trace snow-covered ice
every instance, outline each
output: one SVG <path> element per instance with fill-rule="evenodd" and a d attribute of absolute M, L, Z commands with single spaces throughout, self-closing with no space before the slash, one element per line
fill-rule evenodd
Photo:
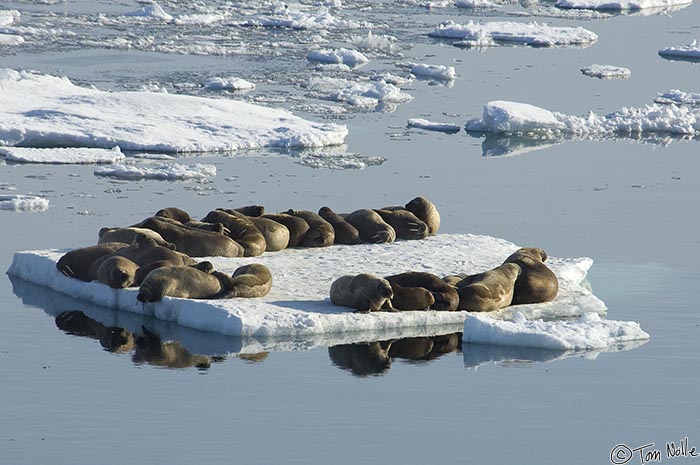
<path fill-rule="evenodd" d="M 0 10 L 0 27 L 4 27 L 13 24 L 16 20 L 20 18 L 21 15 L 19 11 L 15 10 Z"/>
<path fill-rule="evenodd" d="M 682 58 L 696 60 L 700 60 L 700 44 L 697 40 L 693 40 L 691 43 L 681 46 L 669 47 L 659 50 L 658 54 L 663 57 L 672 58 Z"/>
<path fill-rule="evenodd" d="M 419 78 L 432 80 L 451 81 L 456 78 L 456 72 L 453 66 L 422 64 L 413 64 L 410 68 L 410 73 Z"/>
<path fill-rule="evenodd" d="M 595 64 L 582 68 L 581 71 L 584 75 L 604 79 L 628 79 L 631 75 L 631 71 L 627 68 L 610 65 L 602 65 Z"/>
<path fill-rule="evenodd" d="M 242 149 L 264 147 L 314 147 L 342 144 L 347 134 L 346 126 L 310 122 L 283 110 L 268 108 L 239 101 L 149 92 L 108 92 L 76 86 L 69 79 L 4 69 L 0 71 L 0 145 L 29 147 L 76 146 L 99 148 L 111 148 L 117 145 L 123 150 L 171 152 L 230 152 Z"/>
<path fill-rule="evenodd" d="M 98 176 L 109 177 L 131 180 L 149 179 L 162 180 L 174 180 L 207 179 L 216 176 L 216 167 L 212 165 L 198 164 L 190 165 L 186 165 L 174 163 L 163 163 L 159 164 L 147 165 L 140 166 L 117 164 L 96 168 L 94 174 Z"/>
<path fill-rule="evenodd" d="M 500 6 L 496 3 L 492 2 L 489 0 L 457 0 L 454 5 L 458 8 L 494 8 Z"/>
<path fill-rule="evenodd" d="M 618 11 L 631 10 L 636 10 L 673 7 L 690 4 L 693 0 L 558 0 L 554 5 L 560 8 L 573 9 L 608 10 Z"/>
<path fill-rule="evenodd" d="M 165 12 L 160 5 L 154 2 L 137 10 L 128 12 L 123 14 L 123 16 L 132 17 L 154 18 L 166 21 L 173 21 L 173 16 Z"/>
<path fill-rule="evenodd" d="M 535 22 L 524 23 L 508 21 L 496 21 L 481 23 L 470 21 L 466 24 L 458 24 L 451 21 L 447 21 L 440 24 L 429 36 L 437 38 L 472 40 L 483 40 L 486 36 L 496 41 L 541 46 L 590 45 L 598 39 L 595 33 L 582 27 L 564 27 L 552 26 Z"/>
<path fill-rule="evenodd" d="M 0 46 L 14 46 L 22 44 L 26 41 L 24 39 L 22 36 L 14 34 L 4 34 L 0 33 Z"/>
<path fill-rule="evenodd" d="M 653 100 L 657 103 L 662 104 L 693 105 L 700 105 L 700 93 L 688 93 L 677 89 L 673 89 L 659 95 Z"/>
<path fill-rule="evenodd" d="M 326 50 L 319 50 L 311 52 L 307 55 L 307 60 L 312 61 L 336 64 L 344 64 L 354 68 L 365 64 L 369 62 L 369 59 L 359 51 L 343 48 L 338 49 Z"/>
<path fill-rule="evenodd" d="M 460 131 L 461 127 L 460 125 L 449 123 L 435 122 L 420 118 L 413 118 L 408 120 L 407 125 L 408 127 L 415 128 L 432 131 L 436 131 L 448 133 L 456 133 Z"/>
<path fill-rule="evenodd" d="M 354 169 L 356 170 L 363 169 L 369 166 L 379 166 L 387 160 L 382 157 L 369 157 L 347 153 L 342 154 L 318 154 L 304 155 L 296 158 L 296 163 L 300 165 L 318 169 L 328 169 L 335 170 Z"/>
<path fill-rule="evenodd" d="M 390 54 L 394 54 L 400 52 L 400 47 L 396 44 L 397 38 L 393 36 L 378 34 L 373 34 L 371 30 L 369 30 L 366 36 L 358 35 L 354 35 L 350 37 L 350 43 L 355 47 L 362 50 L 378 51 Z"/>
<path fill-rule="evenodd" d="M 0 210 L 17 211 L 39 212 L 48 210 L 49 206 L 49 200 L 39 196 L 15 194 L 14 195 L 0 194 Z"/>
<path fill-rule="evenodd" d="M 286 4 L 279 2 L 271 6 L 270 14 L 264 15 L 244 21 L 242 25 L 247 26 L 273 28 L 285 28 L 302 30 L 309 29 L 336 29 L 340 28 L 349 29 L 354 29 L 369 26 L 366 24 L 350 19 L 349 20 L 341 19 L 332 14 L 328 7 L 323 7 L 310 9 L 298 4 Z"/>
<path fill-rule="evenodd" d="M 341 275 L 366 271 L 382 276 L 408 270 L 428 271 L 442 276 L 459 272 L 474 273 L 495 267 L 518 248 L 515 244 L 493 237 L 464 234 L 441 234 L 419 241 L 400 241 L 390 244 L 365 244 L 350 246 L 334 246 L 322 249 L 289 249 L 252 258 L 208 258 L 218 270 L 228 273 L 247 263 L 263 263 L 273 272 L 273 285 L 269 294 L 262 298 L 247 299 L 197 300 L 166 298 L 159 303 L 143 304 L 137 301 L 137 289 L 115 290 L 97 282 L 85 283 L 63 275 L 56 269 L 56 263 L 66 250 L 16 252 L 8 274 L 99 305 L 151 316 L 192 328 L 229 335 L 276 336 L 296 336 L 353 331 L 378 331 L 402 327 L 425 328 L 463 323 L 467 312 L 438 312 L 434 311 L 358 314 L 349 309 L 332 305 L 328 297 L 331 282 Z M 559 295 L 552 302 L 517 306 L 517 310 L 528 318 L 551 318 L 582 315 L 591 312 L 605 314 L 606 306 L 581 284 L 593 261 L 588 258 L 561 259 L 550 257 L 547 262 L 560 281 Z M 493 315 L 503 317 L 510 314 L 507 307 Z"/>
<path fill-rule="evenodd" d="M 231 76 L 227 77 L 214 77 L 209 79 L 204 83 L 204 87 L 211 90 L 227 90 L 242 91 L 255 89 L 255 84 L 244 79 L 236 77 Z"/>
<path fill-rule="evenodd" d="M 125 157 L 118 146 L 111 149 L 81 148 L 35 148 L 13 147 L 0 147 L 0 155 L 2 155 L 8 160 L 19 162 L 28 163 L 69 164 L 115 163 L 124 159 Z"/>
<path fill-rule="evenodd" d="M 596 313 L 587 313 L 579 317 L 574 321 L 557 321 L 527 320 L 524 315 L 516 311 L 511 321 L 497 320 L 487 315 L 467 315 L 464 324 L 463 341 L 469 343 L 530 347 L 554 350 L 585 350 L 605 348 L 620 342 L 648 339 L 649 335 L 641 329 L 639 323 L 603 319 Z"/>
<path fill-rule="evenodd" d="M 230 15 L 226 13 L 219 14 L 209 13 L 202 13 L 200 14 L 193 14 L 181 15 L 175 18 L 173 22 L 178 25 L 207 25 L 223 21 L 229 17 Z"/>
<path fill-rule="evenodd" d="M 387 103 L 394 104 L 403 103 L 412 100 L 412 96 L 404 92 L 399 88 L 382 80 L 364 82 L 360 82 L 328 77 L 315 77 L 310 79 L 306 86 L 310 90 L 316 93 L 322 98 L 345 103 L 356 107 L 365 108 L 373 108 L 380 104 Z"/>

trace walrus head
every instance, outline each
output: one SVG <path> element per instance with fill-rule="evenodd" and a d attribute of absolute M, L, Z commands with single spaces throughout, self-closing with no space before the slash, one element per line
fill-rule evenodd
<path fill-rule="evenodd" d="M 406 204 L 405 208 L 421 220 L 427 224 L 430 232 L 430 234 L 436 234 L 439 228 L 441 220 L 439 213 L 435 205 L 424 197 L 418 196 Z"/>
<path fill-rule="evenodd" d="M 154 302 L 160 301 L 164 296 L 164 291 L 162 287 L 158 281 L 147 281 L 140 286 L 138 295 L 137 296 L 137 300 L 143 303 Z"/>
<path fill-rule="evenodd" d="M 120 268 L 115 268 L 110 272 L 109 283 L 110 287 L 118 289 L 121 288 L 128 288 L 133 284 L 135 279 L 135 275 L 124 270 Z"/>
<path fill-rule="evenodd" d="M 519 249 L 508 257 L 505 261 L 506 263 L 510 262 L 512 263 L 520 261 L 532 260 L 534 261 L 545 262 L 548 257 L 547 253 L 543 249 L 534 247 L 527 247 Z"/>
<path fill-rule="evenodd" d="M 392 288 L 390 284 L 387 280 L 383 279 L 379 279 L 377 285 L 378 291 L 378 295 L 386 299 L 391 299 L 395 296 Z"/>

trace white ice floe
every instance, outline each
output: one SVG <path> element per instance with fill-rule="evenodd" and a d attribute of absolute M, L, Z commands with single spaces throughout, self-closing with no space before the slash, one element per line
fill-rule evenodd
<path fill-rule="evenodd" d="M 500 6 L 496 3 L 492 2 L 488 0 L 457 0 L 454 5 L 458 8 L 494 8 Z"/>
<path fill-rule="evenodd" d="M 558 0 L 554 5 L 560 8 L 573 9 L 608 10 L 619 11 L 630 10 L 655 9 L 673 7 L 690 4 L 693 0 Z"/>
<path fill-rule="evenodd" d="M 365 108 L 373 108 L 380 104 L 387 103 L 395 104 L 402 103 L 412 100 L 412 96 L 404 92 L 399 88 L 382 80 L 365 82 L 358 82 L 335 78 L 327 77 L 317 77 L 310 80 L 306 85 L 307 88 L 319 94 L 321 98 L 329 99 L 334 101 L 343 102 L 356 107 Z"/>
<path fill-rule="evenodd" d="M 357 67 L 365 64 L 369 62 L 369 59 L 359 51 L 343 48 L 338 49 L 326 50 L 319 50 L 311 52 L 307 55 L 307 59 L 310 61 L 338 64 L 344 64 L 353 67 Z"/>
<path fill-rule="evenodd" d="M 209 79 L 204 83 L 204 87 L 211 90 L 225 90 L 242 91 L 255 89 L 255 84 L 244 79 L 231 76 L 229 77 L 214 77 Z"/>
<path fill-rule="evenodd" d="M 449 133 L 455 133 L 459 132 L 461 128 L 460 125 L 449 123 L 433 122 L 425 119 L 419 118 L 413 118 L 408 120 L 407 125 L 408 127 L 417 128 L 425 130 L 442 132 Z"/>
<path fill-rule="evenodd" d="M 350 273 L 371 272 L 381 276 L 411 270 L 432 272 L 441 276 L 458 272 L 475 273 L 497 266 L 518 247 L 510 242 L 492 237 L 463 234 L 442 234 L 419 241 L 400 241 L 390 244 L 365 244 L 349 246 L 333 246 L 322 249 L 289 249 L 252 258 L 208 258 L 218 270 L 228 273 L 247 263 L 262 263 L 272 271 L 273 285 L 269 294 L 263 298 L 212 300 L 196 300 L 168 298 L 156 303 L 143 304 L 136 299 L 137 289 L 115 290 L 97 282 L 85 283 L 63 275 L 56 269 L 56 262 L 67 250 L 47 250 L 16 253 L 8 273 L 12 275 L 66 294 L 104 306 L 147 315 L 197 329 L 231 335 L 274 336 L 296 336 L 353 331 L 380 331 L 393 328 L 425 328 L 463 323 L 467 312 L 446 312 L 428 311 L 358 314 L 349 309 L 331 304 L 329 297 L 330 284 L 338 277 Z M 560 288 L 557 298 L 548 303 L 517 306 L 518 311 L 529 318 L 576 316 L 590 312 L 605 313 L 606 305 L 580 284 L 593 262 L 590 258 L 560 259 L 550 257 L 547 263 L 559 278 Z"/>
<path fill-rule="evenodd" d="M 128 12 L 123 14 L 122 16 L 132 17 L 136 17 L 153 18 L 160 19 L 166 21 L 173 21 L 173 16 L 167 13 L 163 10 L 161 6 L 154 2 L 137 10 Z"/>
<path fill-rule="evenodd" d="M 0 155 L 2 155 L 8 160 L 19 162 L 28 163 L 69 164 L 115 163 L 124 159 L 125 157 L 118 146 L 111 149 L 79 148 L 35 148 L 13 147 L 0 147 Z"/>
<path fill-rule="evenodd" d="M 497 21 L 481 23 L 470 21 L 466 24 L 458 24 L 451 21 L 446 21 L 439 25 L 429 36 L 439 38 L 470 40 L 476 40 L 488 37 L 496 41 L 541 46 L 589 45 L 598 40 L 596 34 L 582 27 L 557 27 L 535 22 L 524 23 L 507 21 Z"/>
<path fill-rule="evenodd" d="M 674 58 L 682 58 L 696 60 L 694 59 L 700 60 L 700 44 L 697 40 L 693 40 L 692 42 L 686 45 L 673 47 L 664 48 L 659 50 L 658 54 L 663 57 Z"/>
<path fill-rule="evenodd" d="M 346 153 L 341 154 L 318 154 L 306 155 L 298 157 L 295 162 L 300 165 L 310 167 L 316 169 L 323 169 L 340 170 L 353 169 L 358 170 L 363 169 L 369 166 L 377 166 L 382 164 L 387 160 L 382 157 L 369 157 Z"/>
<path fill-rule="evenodd" d="M 148 92 L 108 92 L 76 86 L 69 79 L 4 69 L 0 74 L 0 146 L 55 147 L 78 146 L 100 148 L 111 148 L 117 145 L 123 150 L 170 152 L 230 152 L 242 149 L 262 147 L 314 147 L 343 144 L 348 128 L 339 125 L 314 123 L 295 116 L 289 112 L 232 100 Z"/>
<path fill-rule="evenodd" d="M 628 79 L 631 75 L 631 71 L 627 68 L 610 65 L 602 65 L 594 64 L 581 69 L 582 73 L 587 76 L 603 79 Z"/>
<path fill-rule="evenodd" d="M 588 313 L 581 316 L 574 321 L 558 321 L 528 320 L 520 312 L 515 312 L 512 321 L 496 320 L 487 315 L 468 315 L 464 323 L 463 342 L 471 343 L 539 348 L 554 350 L 580 350 L 601 349 L 620 342 L 649 339 L 649 335 L 641 329 L 639 323 L 603 319 L 596 313 Z"/>
<path fill-rule="evenodd" d="M 193 14 L 181 15 L 175 18 L 173 22 L 178 25 L 208 25 L 226 20 L 231 14 L 225 13 L 220 14 L 208 13 L 200 13 L 198 14 Z"/>
<path fill-rule="evenodd" d="M 423 79 L 447 81 L 453 81 L 456 77 L 456 72 L 453 66 L 422 64 L 413 64 L 410 68 L 410 73 L 419 78 Z"/>
<path fill-rule="evenodd" d="M 17 211 L 39 212 L 48 210 L 49 206 L 49 200 L 42 197 L 30 195 L 21 195 L 17 194 L 13 195 L 0 194 L 0 210 Z"/>
<path fill-rule="evenodd" d="M 4 34 L 0 33 L 0 46 L 14 46 L 19 45 L 25 42 L 24 38 L 21 36 L 13 34 Z"/>
<path fill-rule="evenodd" d="M 100 176 L 131 180 L 149 179 L 158 180 L 174 180 L 207 179 L 216 176 L 216 167 L 212 165 L 199 164 L 189 165 L 185 165 L 174 163 L 162 163 L 151 165 L 137 166 L 120 164 L 116 164 L 95 169 L 94 174 Z"/>
<path fill-rule="evenodd" d="M 359 22 L 354 20 L 348 20 L 340 19 L 333 15 L 327 7 L 314 8 L 310 10 L 298 4 L 286 4 L 281 2 L 277 2 L 271 6 L 271 10 L 270 14 L 247 20 L 241 24 L 248 26 L 272 28 L 307 29 L 335 29 L 339 28 L 352 29 L 369 26 L 368 24 Z"/>
<path fill-rule="evenodd" d="M 700 105 L 700 93 L 689 93 L 676 89 L 672 89 L 665 93 L 659 95 L 653 100 L 657 103 L 662 104 L 693 105 Z"/>
<path fill-rule="evenodd" d="M 693 135 L 700 134 L 700 109 L 692 107 L 662 105 L 656 104 L 638 108 L 626 107 L 602 117 L 591 112 L 586 118 L 551 111 L 528 104 L 508 101 L 491 101 L 484 105 L 482 118 L 469 120 L 465 125 L 468 131 L 511 134 L 544 137 L 553 137 L 564 135 L 600 136 L 622 134 L 663 133 L 682 135 Z"/>
<path fill-rule="evenodd" d="M 407 77 L 399 76 L 387 72 L 378 74 L 371 76 L 370 80 L 380 81 L 384 81 L 387 83 L 392 84 L 396 86 L 405 86 L 409 84 L 414 81 L 414 76 L 410 75 Z"/>
<path fill-rule="evenodd" d="M 0 27 L 8 26 L 12 24 L 19 19 L 21 15 L 19 11 L 15 10 L 0 10 Z"/>
<path fill-rule="evenodd" d="M 363 50 L 378 51 L 391 54 L 399 53 L 400 47 L 396 43 L 398 39 L 393 36 L 373 34 L 371 29 L 366 36 L 350 36 L 350 43 L 357 48 Z"/>

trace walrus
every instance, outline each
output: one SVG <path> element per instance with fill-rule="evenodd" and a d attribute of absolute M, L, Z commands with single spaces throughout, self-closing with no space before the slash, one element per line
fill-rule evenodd
<path fill-rule="evenodd" d="M 440 227 L 441 220 L 440 215 L 435 205 L 425 198 L 420 196 L 413 199 L 405 205 L 406 210 L 411 212 L 428 226 L 430 235 L 435 235 Z"/>
<path fill-rule="evenodd" d="M 234 257 L 239 257 L 243 255 L 244 250 L 242 246 L 231 238 L 219 233 L 208 231 L 177 224 L 171 219 L 156 217 L 150 217 L 141 222 L 138 226 L 147 228 L 156 231 L 167 241 L 175 244 L 177 250 L 186 254 L 192 257 L 207 257 L 211 256 Z M 217 221 L 208 221 L 215 224 Z"/>
<path fill-rule="evenodd" d="M 559 286 L 557 277 L 548 266 L 543 263 L 547 258 L 547 253 L 541 248 L 526 247 L 518 250 L 507 258 L 503 263 L 514 263 L 520 266 L 522 270 L 515 283 L 515 287 L 512 301 L 512 305 L 547 302 L 553 300 L 557 295 Z"/>
<path fill-rule="evenodd" d="M 390 243 L 395 241 L 396 237 L 396 233 L 394 229 L 382 219 L 382 217 L 374 211 L 369 209 L 360 209 L 348 214 L 344 215 L 345 220 L 357 229 L 362 240 L 366 242 L 378 244 L 381 243 Z"/>
<path fill-rule="evenodd" d="M 260 217 L 264 215 L 265 211 L 265 207 L 261 205 L 249 205 L 251 206 L 246 206 L 234 208 L 237 212 L 241 213 L 246 216 L 251 217 Z"/>
<path fill-rule="evenodd" d="M 142 302 L 153 302 L 160 301 L 164 296 L 196 299 L 206 299 L 217 298 L 227 286 L 230 278 L 222 273 L 206 272 L 201 269 L 211 269 L 209 262 L 201 262 L 205 265 L 191 266 L 167 266 L 154 269 L 145 276 L 139 288 L 137 299 Z M 224 276 L 223 281 L 219 276 Z"/>
<path fill-rule="evenodd" d="M 121 289 L 130 287 L 135 284 L 137 274 L 139 267 L 136 263 L 124 257 L 113 255 L 102 261 L 96 272 L 96 280 L 115 289 Z"/>
<path fill-rule="evenodd" d="M 217 209 L 209 212 L 202 221 L 206 222 L 223 224 L 229 231 L 229 238 L 233 240 L 241 246 L 243 250 L 243 256 L 249 257 L 262 255 L 266 248 L 266 241 L 264 236 L 249 219 L 238 216 L 227 212 L 223 209 Z"/>
<path fill-rule="evenodd" d="M 423 287 L 405 287 L 395 282 L 389 281 L 394 295 L 390 301 L 393 308 L 397 310 L 406 311 L 423 310 L 427 310 L 435 303 L 435 299 L 432 293 Z"/>
<path fill-rule="evenodd" d="M 521 271 L 520 266 L 514 263 L 506 263 L 488 271 L 466 277 L 456 285 L 459 297 L 459 309 L 474 312 L 485 312 L 497 310 L 509 306 L 512 301 L 515 282 Z"/>
<path fill-rule="evenodd" d="M 137 243 L 116 251 L 114 255 L 126 258 L 137 264 L 139 268 L 136 272 L 135 277 L 135 284 L 138 285 L 148 273 L 154 269 L 164 266 L 190 266 L 198 264 L 195 260 L 183 253 L 159 246 L 149 238 L 145 237 L 138 237 Z"/>
<path fill-rule="evenodd" d="M 88 281 L 92 280 L 89 274 L 91 265 L 102 256 L 109 255 L 129 246 L 129 244 L 118 242 L 106 242 L 96 245 L 72 250 L 63 255 L 58 261 L 56 265 L 57 269 L 64 275 L 84 281 Z"/>
<path fill-rule="evenodd" d="M 282 224 L 276 221 L 270 219 L 257 216 L 247 216 L 236 209 L 230 210 L 221 209 L 225 212 L 249 221 L 262 233 L 265 239 L 266 245 L 265 251 L 273 252 L 282 250 L 288 247 L 290 237 L 290 233 L 288 228 Z"/>
<path fill-rule="evenodd" d="M 290 235 L 288 247 L 296 247 L 301 246 L 302 243 L 306 234 L 310 228 L 309 224 L 301 218 L 283 213 L 276 214 L 264 214 L 261 218 L 269 219 L 284 225 L 289 231 Z"/>
<path fill-rule="evenodd" d="M 359 231 L 342 217 L 331 209 L 330 207 L 325 206 L 318 210 L 319 217 L 320 216 L 331 224 L 335 233 L 334 243 L 339 244 L 354 245 L 362 242 L 359 235 Z"/>
<path fill-rule="evenodd" d="M 356 275 L 346 275 L 336 279 L 331 285 L 330 294 L 332 304 L 353 308 L 358 312 L 363 313 L 382 310 L 393 311 L 390 300 L 393 296 L 393 291 L 389 282 L 372 274 L 364 273 Z"/>
<path fill-rule="evenodd" d="M 237 298 L 235 297 L 249 298 L 262 297 L 268 294 L 272 285 L 272 275 L 269 269 L 265 266 L 261 264 L 250 264 L 239 267 L 235 270 L 227 284 L 225 291 L 223 291 L 219 298 Z M 219 272 L 214 272 L 215 275 Z"/>
<path fill-rule="evenodd" d="M 407 272 L 385 277 L 387 281 L 396 283 L 405 287 L 421 287 L 426 289 L 432 293 L 436 302 L 430 307 L 435 310 L 450 311 L 457 310 L 459 302 L 459 296 L 456 289 L 448 284 L 437 276 L 426 272 Z"/>
<path fill-rule="evenodd" d="M 155 216 L 160 217 L 173 219 L 183 224 L 188 222 L 192 219 L 190 215 L 185 211 L 176 207 L 167 207 L 156 212 Z"/>
<path fill-rule="evenodd" d="M 380 209 L 374 211 L 381 216 L 383 220 L 391 226 L 395 230 L 397 239 L 414 240 L 420 240 L 426 238 L 429 233 L 429 229 L 426 223 L 425 223 L 409 211 L 404 209 L 396 210 L 384 210 Z"/>
<path fill-rule="evenodd" d="M 170 341 L 163 343 L 159 336 L 142 326 L 142 334 L 137 336 L 135 340 L 135 350 L 131 360 L 137 364 L 145 362 L 151 365 L 172 368 L 182 368 L 195 367 L 199 369 L 206 369 L 210 368 L 212 360 L 210 357 L 192 354 L 178 342 L 174 341 Z"/>
<path fill-rule="evenodd" d="M 158 245 L 175 250 L 176 246 L 173 244 L 164 240 L 160 234 L 150 229 L 146 228 L 131 227 L 121 228 L 118 227 L 112 228 L 105 227 L 100 229 L 98 236 L 98 244 L 109 242 L 121 242 L 129 244 L 134 244 L 138 235 L 144 235 L 149 237 L 155 241 Z"/>
<path fill-rule="evenodd" d="M 358 376 L 378 375 L 385 372 L 390 368 L 391 362 L 389 355 L 390 348 L 393 341 L 389 340 L 387 341 L 336 345 L 328 348 L 328 353 L 330 358 L 334 365 L 342 369 L 350 371 L 353 375 Z"/>
<path fill-rule="evenodd" d="M 335 240 L 335 232 L 331 224 L 319 215 L 313 212 L 304 210 L 297 210 L 289 209 L 284 213 L 301 218 L 308 223 L 310 228 L 305 235 L 301 243 L 302 247 L 324 247 L 332 245 Z"/>

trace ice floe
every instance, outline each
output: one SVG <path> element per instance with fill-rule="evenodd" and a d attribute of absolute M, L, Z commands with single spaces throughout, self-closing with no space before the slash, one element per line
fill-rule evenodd
<path fill-rule="evenodd" d="M 118 146 L 111 149 L 79 148 L 35 148 L 13 147 L 0 147 L 0 155 L 2 155 L 8 160 L 17 162 L 28 163 L 67 164 L 113 163 L 123 160 L 125 157 Z"/>
<path fill-rule="evenodd" d="M 182 15 L 176 17 L 173 22 L 178 25 L 208 25 L 226 20 L 230 15 L 226 13 L 221 14 L 207 13 L 200 13 L 196 14 L 192 14 Z"/>
<path fill-rule="evenodd" d="M 631 71 L 627 68 L 610 65 L 602 65 L 594 64 L 581 69 L 582 74 L 592 77 L 603 79 L 628 79 L 631 75 Z"/>
<path fill-rule="evenodd" d="M 137 289 L 115 290 L 97 282 L 85 283 L 63 275 L 56 269 L 56 263 L 66 250 L 31 251 L 15 253 L 9 274 L 72 296 L 104 306 L 150 316 L 196 329 L 237 336 L 298 336 L 355 331 L 380 331 L 395 328 L 426 328 L 463 323 L 467 312 L 439 312 L 433 311 L 359 314 L 331 304 L 328 297 L 331 282 L 341 275 L 363 271 L 384 275 L 410 270 L 421 270 L 443 275 L 459 272 L 474 273 L 497 266 L 518 247 L 510 242 L 492 237 L 464 234 L 440 234 L 421 241 L 400 241 L 390 244 L 366 244 L 350 246 L 335 246 L 322 249 L 289 249 L 252 258 L 210 258 L 216 269 L 229 273 L 243 264 L 257 262 L 265 265 L 273 272 L 273 286 L 268 296 L 253 299 L 195 300 L 167 298 L 158 303 L 146 304 L 137 301 Z M 556 300 L 547 303 L 517 306 L 517 310 L 527 318 L 552 318 L 606 312 L 606 306 L 581 284 L 593 261 L 587 258 L 561 259 L 550 257 L 547 263 L 559 278 L 560 290 Z M 509 313 L 496 312 L 494 316 L 502 318 Z"/>
<path fill-rule="evenodd" d="M 362 50 L 378 51 L 390 54 L 394 54 L 400 52 L 400 47 L 395 43 L 399 40 L 396 37 L 387 35 L 375 34 L 374 35 L 370 29 L 366 36 L 354 35 L 350 37 L 350 43 L 355 47 Z"/>
<path fill-rule="evenodd" d="M 14 46 L 22 44 L 25 42 L 24 38 L 21 36 L 13 34 L 4 34 L 0 33 L 0 46 Z"/>
<path fill-rule="evenodd" d="M 631 10 L 636 10 L 673 7 L 690 4 L 693 0 L 558 0 L 554 5 L 560 8 L 573 9 L 608 10 L 618 11 Z"/>
<path fill-rule="evenodd" d="M 201 164 L 185 165 L 174 163 L 163 163 L 144 166 L 139 166 L 120 164 L 111 165 L 95 169 L 94 174 L 99 176 L 130 180 L 150 179 L 157 180 L 174 180 L 207 179 L 216 176 L 216 167 L 212 165 Z"/>
<path fill-rule="evenodd" d="M 351 67 L 358 67 L 369 62 L 369 59 L 359 51 L 343 48 L 327 50 L 319 50 L 311 52 L 307 55 L 307 60 L 312 61 L 336 64 L 344 64 Z"/>
<path fill-rule="evenodd" d="M 295 4 L 288 4 L 280 2 L 276 2 L 271 6 L 269 14 L 246 20 L 241 24 L 247 26 L 274 28 L 284 28 L 304 30 L 305 29 L 336 29 L 340 28 L 351 29 L 366 27 L 370 25 L 353 20 L 347 20 L 341 19 L 333 15 L 327 6 L 310 9 L 306 6 Z"/>
<path fill-rule="evenodd" d="M 15 211 L 40 212 L 48 210 L 49 206 L 49 200 L 40 196 L 13 194 L 15 195 L 0 194 L 0 210 Z"/>
<path fill-rule="evenodd" d="M 681 59 L 692 60 L 692 61 L 696 60 L 700 61 L 700 44 L 697 40 L 693 40 L 691 43 L 681 46 L 669 47 L 659 50 L 658 54 L 664 58 Z"/>
<path fill-rule="evenodd" d="M 649 335 L 641 329 L 639 323 L 603 319 L 596 313 L 588 313 L 579 317 L 574 321 L 556 321 L 528 320 L 520 312 L 515 312 L 512 321 L 496 320 L 487 315 L 467 315 L 464 324 L 463 341 L 470 343 L 539 348 L 553 350 L 585 350 L 605 348 L 620 342 L 649 339 Z"/>
<path fill-rule="evenodd" d="M 364 82 L 360 82 L 328 77 L 313 77 L 306 84 L 306 88 L 315 92 L 321 98 L 346 103 L 355 107 L 372 109 L 382 104 L 394 104 L 403 103 L 412 100 L 412 96 L 404 92 L 399 88 L 382 80 Z"/>
<path fill-rule="evenodd" d="M 422 64 L 412 64 L 410 67 L 410 73 L 421 79 L 447 81 L 453 81 L 456 77 L 456 72 L 453 66 Z"/>
<path fill-rule="evenodd" d="M 300 165 L 310 167 L 316 169 L 326 169 L 337 170 L 354 169 L 356 170 L 363 169 L 369 166 L 378 166 L 384 163 L 386 159 L 382 157 L 370 157 L 347 153 L 341 154 L 311 154 L 294 157 L 296 163 Z"/>
<path fill-rule="evenodd" d="M 659 95 L 653 100 L 657 103 L 662 104 L 693 105 L 700 105 L 700 93 L 689 93 L 676 89 L 672 89 L 665 93 Z"/>
<path fill-rule="evenodd" d="M 154 18 L 166 21 L 173 21 L 173 16 L 167 13 L 163 10 L 161 6 L 154 2 L 137 10 L 128 12 L 123 14 L 123 16 L 132 17 Z"/>
<path fill-rule="evenodd" d="M 269 108 L 229 99 L 219 99 L 151 92 L 108 92 L 76 86 L 69 79 L 0 69 L 0 145 L 9 146 L 21 145 L 25 147 L 78 146 L 98 148 L 111 148 L 117 145 L 123 150 L 171 152 L 230 152 L 246 148 L 267 147 L 312 147 L 343 144 L 348 129 L 341 125 L 314 123 L 297 117 L 287 111 Z"/>
<path fill-rule="evenodd" d="M 496 3 L 492 2 L 488 0 L 457 0 L 454 5 L 458 8 L 474 8 L 472 9 L 481 8 L 494 8 L 500 6 Z"/>
<path fill-rule="evenodd" d="M 19 11 L 15 10 L 0 10 L 0 27 L 4 27 L 13 24 L 16 20 L 20 18 L 21 15 Z"/>
<path fill-rule="evenodd" d="M 524 23 L 508 21 L 497 21 L 481 23 L 470 21 L 466 24 L 458 24 L 451 21 L 446 21 L 441 24 L 433 31 L 428 34 L 432 37 L 439 38 L 469 40 L 482 40 L 489 36 L 493 41 L 539 46 L 589 45 L 595 42 L 598 38 L 596 34 L 582 27 L 558 27 L 534 22 Z"/>
<path fill-rule="evenodd" d="M 449 133 L 456 133 L 460 131 L 461 127 L 460 125 L 450 123 L 434 122 L 425 119 L 419 118 L 413 118 L 408 120 L 407 125 L 408 127 L 421 129 L 425 130 L 442 132 Z"/>
<path fill-rule="evenodd" d="M 255 89 L 255 84 L 244 79 L 231 76 L 229 77 L 214 77 L 209 79 L 204 83 L 204 87 L 211 90 L 224 90 L 243 91 Z"/>

